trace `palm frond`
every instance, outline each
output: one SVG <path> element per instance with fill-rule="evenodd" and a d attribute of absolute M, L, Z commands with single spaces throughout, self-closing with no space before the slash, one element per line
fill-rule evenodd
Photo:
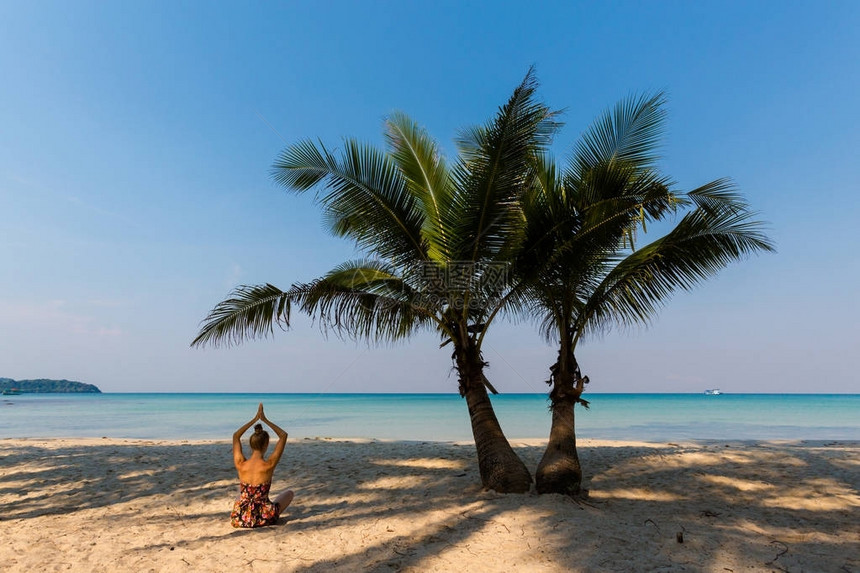
<path fill-rule="evenodd" d="M 625 180 L 619 192 L 593 194 L 596 203 L 589 203 L 575 190 L 569 192 L 564 183 L 543 184 L 546 190 L 540 196 L 542 200 L 524 202 L 523 209 L 526 221 L 525 235 L 517 261 L 516 274 L 526 282 L 536 281 L 553 286 L 561 282 L 569 285 L 573 295 L 585 297 L 591 291 L 594 277 L 602 275 L 609 264 L 607 255 L 615 252 L 634 236 L 638 226 L 644 226 L 646 221 L 659 219 L 676 206 L 675 194 L 668 188 L 669 182 L 648 170 L 637 174 L 634 178 Z M 561 196 L 567 196 L 569 201 L 559 201 Z"/>
<path fill-rule="evenodd" d="M 718 213 L 727 209 L 739 213 L 749 211 L 749 205 L 737 189 L 733 181 L 727 178 L 721 178 L 701 186 L 686 193 L 686 197 L 693 205 L 710 213 Z"/>
<path fill-rule="evenodd" d="M 428 257 L 432 260 L 443 260 L 449 257 L 444 248 L 447 240 L 445 213 L 449 212 L 451 199 L 451 178 L 444 160 L 436 143 L 425 130 L 403 113 L 393 113 L 386 122 L 386 136 L 392 158 L 407 181 L 410 190 L 422 204 L 425 215 L 423 237 L 430 243 Z"/>
<path fill-rule="evenodd" d="M 485 260 L 497 254 L 518 230 L 520 221 L 519 202 L 533 157 L 546 149 L 558 127 L 554 113 L 545 105 L 535 101 L 534 95 L 538 83 L 531 69 L 507 102 L 487 125 L 462 132 L 458 144 L 461 155 L 452 172 L 456 190 L 453 197 L 451 222 L 448 226 L 452 231 L 451 252 L 457 259 L 470 261 Z"/>
<path fill-rule="evenodd" d="M 417 329 L 436 325 L 439 309 L 427 303 L 431 302 L 394 273 L 395 269 L 386 263 L 374 260 L 361 260 L 343 263 L 321 278 L 306 284 L 296 286 L 303 294 L 299 302 L 303 311 L 319 322 L 324 331 L 333 331 L 339 336 L 377 340 L 395 341 L 407 337 Z"/>
<path fill-rule="evenodd" d="M 674 229 L 663 237 L 619 260 L 590 297 L 573 324 L 576 333 L 599 332 L 614 324 L 647 324 L 674 291 L 681 289 L 688 290 L 699 284 L 730 264 L 758 252 L 771 252 L 775 248 L 763 232 L 763 223 L 753 220 L 750 212 L 738 212 L 729 206 L 717 210 L 711 205 L 688 212 Z"/>
<path fill-rule="evenodd" d="M 230 346 L 240 343 L 248 339 L 264 338 L 272 334 L 276 324 L 283 328 L 289 328 L 291 307 L 300 294 L 297 290 L 283 291 L 270 284 L 252 286 L 244 285 L 237 287 L 228 298 L 218 304 L 203 321 L 200 331 L 191 344 L 192 347 L 202 347 L 209 345 L 216 347 L 223 345 Z"/>
<path fill-rule="evenodd" d="M 659 158 L 657 151 L 659 142 L 663 132 L 666 116 L 664 106 L 666 100 L 663 92 L 628 97 L 618 102 L 612 110 L 608 110 L 590 126 L 578 141 L 574 149 L 571 174 L 584 173 L 596 166 L 616 161 L 629 162 L 642 169 L 652 167 Z"/>
<path fill-rule="evenodd" d="M 406 182 L 395 164 L 386 154 L 371 146 L 362 144 L 354 140 L 346 140 L 338 158 L 321 143 L 318 146 L 308 141 L 289 146 L 280 154 L 273 167 L 272 176 L 276 182 L 296 192 L 302 192 L 322 184 L 326 192 L 316 198 L 323 208 L 325 217 L 335 235 L 350 237 L 363 250 L 397 261 L 406 261 L 426 258 L 426 246 L 422 236 L 424 221 L 422 210 L 408 190 Z"/>

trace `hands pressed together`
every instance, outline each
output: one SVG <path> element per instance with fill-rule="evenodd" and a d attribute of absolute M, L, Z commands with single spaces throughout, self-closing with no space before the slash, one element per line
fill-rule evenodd
<path fill-rule="evenodd" d="M 255 421 L 259 420 L 265 423 L 269 426 L 280 436 L 286 437 L 288 435 L 287 432 L 282 429 L 267 418 L 264 412 L 263 404 L 260 403 L 255 417 L 251 424 Z"/>

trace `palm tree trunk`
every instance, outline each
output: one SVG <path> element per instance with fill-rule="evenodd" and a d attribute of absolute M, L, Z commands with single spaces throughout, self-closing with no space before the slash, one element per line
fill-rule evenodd
<path fill-rule="evenodd" d="M 501 493 L 524 493 L 530 489 L 532 479 L 529 470 L 513 450 L 503 432 L 494 411 L 485 386 L 483 371 L 484 363 L 470 338 L 465 346 L 455 349 L 455 358 L 460 384 L 460 393 L 466 400 L 470 416 L 472 432 L 476 447 L 480 474 L 483 486 Z"/>
<path fill-rule="evenodd" d="M 559 360 L 552 368 L 552 376 L 551 381 L 553 388 L 550 394 L 552 418 L 552 423 L 548 445 L 536 471 L 536 489 L 538 493 L 558 493 L 574 496 L 579 494 L 581 490 L 582 472 L 576 448 L 574 405 L 578 402 L 588 405 L 581 397 L 584 385 L 588 381 L 587 377 L 582 377 L 575 359 L 573 353 L 562 350 L 559 354 Z"/>

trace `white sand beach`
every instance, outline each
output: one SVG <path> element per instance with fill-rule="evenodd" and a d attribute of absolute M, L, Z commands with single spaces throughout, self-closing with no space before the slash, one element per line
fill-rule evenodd
<path fill-rule="evenodd" d="M 580 453 L 590 497 L 581 503 L 559 495 L 502 495 L 481 490 L 472 443 L 396 442 L 321 439 L 290 442 L 272 487 L 273 494 L 290 487 L 297 495 L 276 526 L 253 530 L 232 529 L 228 516 L 238 489 L 228 442 L 149 441 L 108 439 L 0 440 L 0 569 L 9 572 L 58 571 L 272 571 L 717 571 L 860 571 L 860 442 L 726 442 L 659 444 L 581 440 Z M 541 441 L 512 442 L 532 470 L 542 454 Z"/>

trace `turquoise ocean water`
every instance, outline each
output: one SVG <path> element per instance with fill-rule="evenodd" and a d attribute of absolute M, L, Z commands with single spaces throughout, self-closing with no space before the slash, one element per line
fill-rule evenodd
<path fill-rule="evenodd" d="M 264 402 L 268 416 L 287 430 L 293 440 L 308 437 L 352 437 L 432 441 L 471 440 L 471 434 L 465 401 L 455 394 L 148 394 L 108 393 L 104 394 L 29 394 L 0 397 L 0 438 L 49 437 L 98 437 L 160 439 L 228 439 L 235 429 L 254 415 L 258 402 Z M 860 440 L 860 395 L 800 395 L 728 394 L 714 397 L 700 394 L 589 394 L 590 410 L 577 407 L 577 435 L 584 438 L 662 441 L 704 439 Z M 550 422 L 545 394 L 509 394 L 492 397 L 496 412 L 508 438 L 547 438 Z"/>

